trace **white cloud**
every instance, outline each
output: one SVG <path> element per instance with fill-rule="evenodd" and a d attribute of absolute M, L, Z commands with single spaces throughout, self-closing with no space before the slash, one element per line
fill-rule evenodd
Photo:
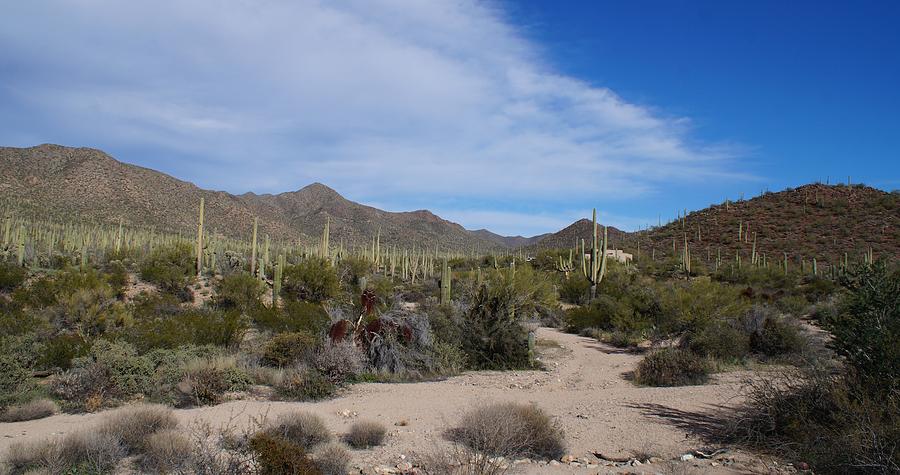
<path fill-rule="evenodd" d="M 688 120 L 628 102 L 610 90 L 556 73 L 542 58 L 539 50 L 510 25 L 497 5 L 474 1 L 349 0 L 345 1 L 149 1 L 81 0 L 9 3 L 0 19 L 0 63 L 9 67 L 2 80 L 8 96 L 39 116 L 38 125 L 79 141 L 70 145 L 147 150 L 147 156 L 118 158 L 153 167 L 153 157 L 167 154 L 192 158 L 187 178 L 206 186 L 238 192 L 290 191 L 315 180 L 326 183 L 352 198 L 372 202 L 454 198 L 479 202 L 459 219 L 470 229 L 500 218 L 511 203 L 553 210 L 577 195 L 587 205 L 592 199 L 638 197 L 673 179 L 692 180 L 736 176 L 724 167 L 735 151 L 733 147 L 693 143 Z M 0 133 L 0 139 L 35 135 L 14 130 Z M 560 220 L 548 217 L 546 226 L 557 226 Z"/>

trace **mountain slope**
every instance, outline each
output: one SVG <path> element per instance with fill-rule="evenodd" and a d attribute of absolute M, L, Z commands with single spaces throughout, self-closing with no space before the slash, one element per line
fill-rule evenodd
<path fill-rule="evenodd" d="M 484 249 L 502 247 L 497 241 L 471 233 L 458 224 L 447 221 L 425 210 L 397 213 L 387 212 L 350 201 L 326 186 L 316 183 L 296 191 L 274 195 L 233 195 L 225 192 L 204 190 L 190 183 L 153 170 L 120 162 L 99 150 L 45 144 L 28 148 L 0 148 L 0 197 L 13 202 L 15 207 L 38 216 L 59 221 L 81 220 L 114 223 L 121 217 L 127 224 L 155 227 L 160 230 L 193 233 L 196 225 L 197 209 L 201 197 L 205 199 L 206 228 L 237 239 L 249 238 L 254 217 L 259 217 L 261 233 L 276 239 L 312 241 L 320 235 L 327 218 L 331 218 L 331 235 L 334 243 L 343 240 L 346 246 L 368 244 L 380 229 L 383 245 L 441 247 L 459 249 Z"/>
<path fill-rule="evenodd" d="M 545 235 L 527 248 L 534 249 L 559 248 L 572 248 L 576 243 L 580 246 L 582 238 L 585 242 L 585 247 L 590 248 L 592 237 L 592 221 L 588 219 L 580 219 L 558 232 Z M 629 233 L 618 229 L 610 225 L 607 232 L 609 240 L 609 245 L 610 249 L 622 246 Z M 600 232 L 602 236 L 603 228 L 600 227 Z"/>
<path fill-rule="evenodd" d="M 724 259 L 733 260 L 735 253 L 740 252 L 744 261 L 748 263 L 755 237 L 758 253 L 765 253 L 770 262 L 781 263 L 785 252 L 794 263 L 799 259 L 837 262 L 846 252 L 851 261 L 861 260 L 861 254 L 871 247 L 874 255 L 900 257 L 900 192 L 891 193 L 860 185 L 855 186 L 811 184 L 796 188 L 762 195 L 749 200 L 716 205 L 688 214 L 683 223 L 678 221 L 634 235 L 629 241 L 634 248 L 640 239 L 642 249 L 656 248 L 656 253 L 671 256 L 673 238 L 675 242 L 676 255 L 680 255 L 685 236 L 695 257 L 705 259 L 708 253 L 714 258 L 719 251 Z M 738 235 L 739 226 L 743 228 L 740 241 Z"/>

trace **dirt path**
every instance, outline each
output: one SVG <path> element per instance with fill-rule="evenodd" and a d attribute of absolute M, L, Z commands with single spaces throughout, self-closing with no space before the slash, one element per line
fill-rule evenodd
<path fill-rule="evenodd" d="M 322 416 L 336 434 L 344 433 L 354 421 L 368 419 L 382 422 L 391 429 L 387 445 L 372 450 L 354 451 L 354 466 L 367 468 L 378 465 L 393 466 L 401 462 L 401 456 L 415 460 L 415 453 L 427 453 L 443 442 L 440 434 L 455 422 L 461 413 L 474 406 L 497 401 L 533 402 L 558 418 L 563 425 L 571 455 L 594 464 L 602 464 L 590 453 L 599 452 L 609 456 L 653 455 L 665 461 L 628 469 L 632 471 L 652 473 L 692 473 L 696 471 L 726 473 L 769 472 L 773 468 L 761 459 L 741 453 L 728 453 L 729 460 L 698 460 L 678 462 L 679 456 L 704 445 L 691 431 L 702 429 L 702 418 L 695 415 L 738 403 L 739 389 L 751 373 L 740 371 L 716 375 L 708 385 L 674 388 L 637 388 L 622 375 L 632 370 L 642 356 L 626 353 L 591 339 L 543 328 L 538 331 L 539 352 L 549 371 L 473 372 L 438 382 L 388 384 L 370 383 L 353 385 L 336 399 L 313 403 L 235 401 L 212 407 L 176 410 L 178 416 L 186 425 L 200 417 L 218 426 L 231 420 L 246 421 L 248 416 L 266 414 L 270 417 L 296 409 L 310 410 Z M 50 436 L 90 426 L 101 418 L 102 414 L 60 415 L 37 421 L 0 424 L 0 454 L 12 441 Z M 535 464 L 515 464 L 514 471 L 522 473 L 605 473 L 626 469 L 604 466 L 587 468 L 568 465 L 552 466 Z"/>

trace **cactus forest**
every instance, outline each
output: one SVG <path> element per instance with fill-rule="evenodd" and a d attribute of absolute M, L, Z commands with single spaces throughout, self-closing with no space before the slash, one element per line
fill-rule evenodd
<path fill-rule="evenodd" d="M 0 11 L 0 475 L 303 475 L 900 474 L 900 269 L 900 1 L 758 1 L 312 0 L 7 0 Z"/>

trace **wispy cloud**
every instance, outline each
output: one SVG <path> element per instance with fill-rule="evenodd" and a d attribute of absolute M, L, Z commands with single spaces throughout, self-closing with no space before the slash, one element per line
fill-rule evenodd
<path fill-rule="evenodd" d="M 627 101 L 611 90 L 557 73 L 495 4 L 472 1 L 413 2 L 390 0 L 216 2 L 82 0 L 9 3 L 0 19 L 0 105 L 0 124 L 18 124 L 16 117 L 24 113 L 30 120 L 0 132 L 0 140 L 17 142 L 23 137 L 42 136 L 76 145 L 143 151 L 136 156 L 118 157 L 152 167 L 160 157 L 179 157 L 183 177 L 211 187 L 233 191 L 286 191 L 320 180 L 355 199 L 417 205 L 425 200 L 470 200 L 455 216 L 470 229 L 505 219 L 506 209 L 532 206 L 539 215 L 569 205 L 575 195 L 585 204 L 595 199 L 643 196 L 671 179 L 741 178 L 728 164 L 739 150 L 729 145 L 698 143 L 692 139 L 690 120 Z M 516 232 L 539 228 L 511 223 L 501 229 Z M 540 226 L 558 226 L 560 219 L 547 215 Z"/>

